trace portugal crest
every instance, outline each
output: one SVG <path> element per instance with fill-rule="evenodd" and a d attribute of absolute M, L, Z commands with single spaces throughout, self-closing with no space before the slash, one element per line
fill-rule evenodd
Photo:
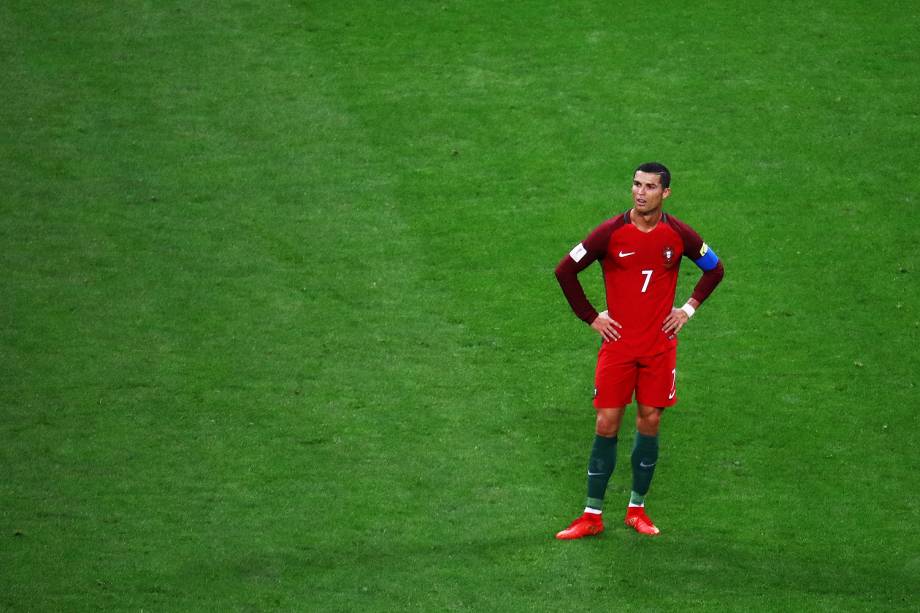
<path fill-rule="evenodd" d="M 668 268 L 672 267 L 674 263 L 674 250 L 671 246 L 667 246 L 662 250 L 662 255 L 664 262 L 664 267 Z"/>

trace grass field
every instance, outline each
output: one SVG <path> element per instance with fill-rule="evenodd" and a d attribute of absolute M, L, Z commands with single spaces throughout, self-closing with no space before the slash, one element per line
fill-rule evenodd
<path fill-rule="evenodd" d="M 920 12 L 912 2 L 708 2 L 703 9 L 672 1 L 640 9 L 626 2 L 184 2 L 66 3 L 9 1 L 0 4 L 0 50 L 5 61 L 0 98 L 0 611 L 311 611 L 920 611 L 920 251 L 920 115 Z M 608 531 L 596 539 L 559 544 L 551 536 L 581 511 L 593 422 L 590 399 L 597 338 L 570 311 L 551 272 L 560 258 L 602 220 L 627 209 L 632 168 L 653 158 L 669 165 L 675 176 L 667 208 L 696 227 L 725 262 L 726 279 L 681 335 L 679 405 L 664 416 L 661 459 L 648 502 L 662 536 L 647 540 L 619 524 L 629 488 L 628 426 L 609 493 Z M 688 296 L 698 272 L 685 264 L 678 299 Z M 597 268 L 582 277 L 600 305 Z"/>

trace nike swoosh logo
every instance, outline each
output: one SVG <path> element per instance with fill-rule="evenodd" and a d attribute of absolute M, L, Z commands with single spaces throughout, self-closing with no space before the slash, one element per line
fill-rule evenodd
<path fill-rule="evenodd" d="M 647 464 L 641 461 L 640 462 L 640 467 L 643 468 L 650 468 L 654 467 L 656 463 Z"/>
<path fill-rule="evenodd" d="M 637 252 L 626 252 L 620 251 L 618 255 L 622 258 L 623 257 L 627 257 L 632 255 L 636 253 Z"/>
<path fill-rule="evenodd" d="M 587 476 L 600 476 L 604 474 L 605 473 L 599 472 L 597 473 L 593 473 L 589 471 L 587 474 L 589 475 Z"/>

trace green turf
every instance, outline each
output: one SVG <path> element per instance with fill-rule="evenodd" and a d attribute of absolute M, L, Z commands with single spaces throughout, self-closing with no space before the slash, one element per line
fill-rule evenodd
<path fill-rule="evenodd" d="M 116 5 L 14 1 L 0 4 L 0 51 L 5 60 L 0 106 L 0 241 L 0 610 L 585 611 L 915 610 L 920 606 L 919 457 L 920 217 L 917 208 L 920 126 L 920 14 L 911 2 L 669 3 L 639 9 L 625 2 L 129 2 Z M 570 312 L 551 273 L 558 260 L 596 224 L 627 207 L 630 171 L 651 158 L 667 163 L 675 175 L 669 209 L 696 227 L 725 261 L 726 280 L 681 335 L 679 405 L 664 418 L 661 461 L 648 501 L 662 536 L 646 540 L 618 524 L 629 486 L 626 427 L 617 471 L 611 481 L 608 531 L 594 540 L 558 544 L 551 536 L 580 512 L 593 420 L 590 398 L 596 338 Z M 687 296 L 698 273 L 685 265 L 679 295 Z M 597 270 L 583 276 L 591 297 L 600 300 Z"/>

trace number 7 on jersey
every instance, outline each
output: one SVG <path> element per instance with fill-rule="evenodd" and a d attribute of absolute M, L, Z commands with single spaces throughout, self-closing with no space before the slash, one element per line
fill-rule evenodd
<path fill-rule="evenodd" d="M 646 293 L 650 280 L 652 276 L 653 270 L 642 270 L 641 272 L 645 277 L 645 279 L 640 293 Z"/>

